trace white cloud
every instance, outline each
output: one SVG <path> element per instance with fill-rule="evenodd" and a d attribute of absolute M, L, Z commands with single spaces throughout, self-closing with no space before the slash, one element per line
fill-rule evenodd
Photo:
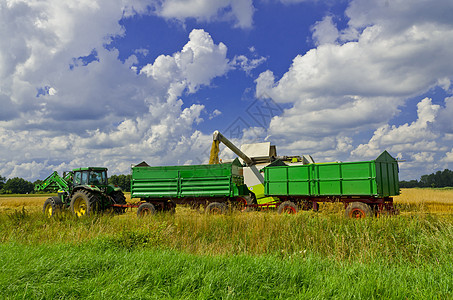
<path fill-rule="evenodd" d="M 441 161 L 444 162 L 449 163 L 453 163 L 453 147 L 450 152 L 445 153 L 445 155 L 442 159 Z"/>
<path fill-rule="evenodd" d="M 251 75 L 251 71 L 256 68 L 267 60 L 267 58 L 265 57 L 258 57 L 250 59 L 248 58 L 244 55 L 236 55 L 233 59 L 230 64 L 233 68 L 234 67 L 238 68 L 244 71 L 247 75 Z"/>
<path fill-rule="evenodd" d="M 156 2 L 155 7 L 157 14 L 166 18 L 175 19 L 182 21 L 188 18 L 194 18 L 200 21 L 205 21 L 220 20 L 233 21 L 237 27 L 248 28 L 252 26 L 252 21 L 254 10 L 252 0 L 222 0 L 218 1 L 204 0 L 166 0 L 168 1 Z"/>
<path fill-rule="evenodd" d="M 216 44 L 208 33 L 202 30 L 193 30 L 189 35 L 188 43 L 172 56 L 159 56 L 153 63 L 137 71 L 138 56 L 132 56 L 123 63 L 118 58 L 119 54 L 116 49 L 108 50 L 103 47 L 114 36 L 124 34 L 124 29 L 117 23 L 123 16 L 147 12 L 146 3 L 138 1 L 82 1 L 71 3 L 50 0 L 0 3 L 0 39 L 5 42 L 0 44 L 0 136 L 0 175 L 8 177 L 17 176 L 32 180 L 45 177 L 54 170 L 61 171 L 76 167 L 91 165 L 106 166 L 114 172 L 128 173 L 130 164 L 146 159 L 152 164 L 183 163 L 188 159 L 195 160 L 200 147 L 199 143 L 206 142 L 206 137 L 193 129 L 193 125 L 202 122 L 201 114 L 205 107 L 200 104 L 185 105 L 179 98 L 187 92 L 194 92 L 202 86 L 208 86 L 213 78 L 225 75 L 231 68 L 226 57 L 227 47 L 222 43 Z M 146 51 L 140 50 L 136 53 L 146 55 Z"/>
<path fill-rule="evenodd" d="M 316 22 L 314 26 L 312 28 L 313 34 L 313 38 L 315 42 L 316 45 L 318 46 L 322 44 L 333 44 L 339 37 L 339 32 L 335 24 L 333 23 L 332 16 L 325 16 L 322 21 L 320 21 Z"/>
<path fill-rule="evenodd" d="M 273 118 L 269 128 L 270 137 L 286 147 L 290 151 L 311 152 L 317 161 L 333 157 L 348 159 L 377 156 L 384 148 L 396 150 L 406 158 L 427 158 L 433 167 L 444 151 L 443 136 L 453 132 L 451 117 L 453 105 L 448 97 L 445 101 L 445 108 L 432 104 L 430 99 L 423 99 L 418 106 L 418 121 L 398 126 L 391 125 L 404 107 L 406 100 L 423 94 L 438 86 L 450 94 L 450 83 L 453 77 L 453 19 L 446 16 L 453 11 L 452 1 L 427 2 L 423 1 L 386 1 L 352 0 L 346 12 L 349 20 L 347 29 L 338 30 L 330 14 L 312 26 L 313 38 L 317 47 L 295 57 L 287 72 L 278 80 L 270 69 L 260 74 L 256 81 L 256 95 L 268 97 L 279 103 L 292 106 L 281 115 Z M 340 142 L 347 138 L 346 149 Z M 365 137 L 374 131 L 371 139 Z M 354 157 L 348 157 L 351 149 Z M 430 161 L 430 157 L 432 151 L 434 159 Z M 370 141 L 363 143 L 364 138 Z"/>
<path fill-rule="evenodd" d="M 210 35 L 203 30 L 193 30 L 189 36 L 189 42 L 183 47 L 182 51 L 176 53 L 171 56 L 165 55 L 161 55 L 156 59 L 154 64 L 149 64 L 142 68 L 141 72 L 161 83 L 167 84 L 173 81 L 185 81 L 189 89 L 189 93 L 194 93 L 202 85 L 208 85 L 212 78 L 218 76 L 225 74 L 230 68 L 228 59 L 226 57 L 227 47 L 222 43 L 215 45 Z"/>

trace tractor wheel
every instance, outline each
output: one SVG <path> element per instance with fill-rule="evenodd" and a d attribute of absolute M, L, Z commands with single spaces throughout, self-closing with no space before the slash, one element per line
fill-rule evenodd
<path fill-rule="evenodd" d="M 80 190 L 75 193 L 72 198 L 70 205 L 71 210 L 74 215 L 78 217 L 87 216 L 94 214 L 98 209 L 99 204 L 99 200 L 97 196 L 90 192 L 85 190 Z"/>
<path fill-rule="evenodd" d="M 225 214 L 227 210 L 227 207 L 225 203 L 213 202 L 206 207 L 206 213 L 211 214 Z"/>
<path fill-rule="evenodd" d="M 116 191 L 110 194 L 113 199 L 114 204 L 127 204 L 126 199 L 122 191 Z M 114 213 L 119 214 L 124 214 L 126 210 L 126 208 L 120 207 L 114 207 L 113 210 Z"/>
<path fill-rule="evenodd" d="M 370 206 L 364 203 L 360 202 L 351 202 L 347 207 L 345 211 L 345 217 L 348 218 L 358 219 L 361 218 L 372 217 L 374 214 Z"/>
<path fill-rule="evenodd" d="M 137 210 L 137 217 L 141 218 L 147 216 L 155 214 L 156 210 L 154 205 L 151 203 L 145 202 L 140 205 Z"/>
<path fill-rule="evenodd" d="M 298 211 L 297 206 L 291 201 L 286 201 L 282 203 L 281 203 L 278 208 L 278 214 L 283 214 L 281 213 L 290 214 L 296 214 Z"/>
<path fill-rule="evenodd" d="M 62 203 L 59 197 L 54 196 L 49 198 L 48 198 L 45 202 L 43 206 L 43 212 L 45 216 L 49 218 L 54 217 L 56 213 L 57 213 L 61 210 L 62 206 Z"/>

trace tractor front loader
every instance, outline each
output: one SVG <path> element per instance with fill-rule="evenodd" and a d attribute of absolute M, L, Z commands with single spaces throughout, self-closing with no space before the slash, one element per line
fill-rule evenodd
<path fill-rule="evenodd" d="M 61 210 L 70 209 L 73 214 L 78 217 L 104 211 L 110 209 L 117 213 L 123 213 L 125 209 L 122 207 L 114 206 L 115 204 L 126 205 L 126 200 L 124 194 L 118 186 L 108 185 L 107 168 L 91 167 L 74 169 L 70 172 L 66 173 L 62 177 L 55 171 L 41 183 L 35 185 L 35 191 L 58 191 L 58 196 L 52 196 L 45 201 L 43 208 L 43 212 L 46 216 L 51 217 L 57 212 Z"/>

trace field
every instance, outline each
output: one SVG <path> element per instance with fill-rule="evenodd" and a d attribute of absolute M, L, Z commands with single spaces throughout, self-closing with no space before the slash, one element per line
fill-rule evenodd
<path fill-rule="evenodd" d="M 0 197 L 0 287 L 3 298 L 51 299 L 58 298 L 117 298 L 132 299 L 229 298 L 236 299 L 275 298 L 324 299 L 453 298 L 453 189 L 406 189 L 394 200 L 401 212 L 400 216 L 360 220 L 344 220 L 342 204 L 322 204 L 320 212 L 302 212 L 297 215 L 278 215 L 273 210 L 247 213 L 232 212 L 221 216 L 208 216 L 185 207 L 178 207 L 175 215 L 163 214 L 144 219 L 136 219 L 134 210 L 120 216 L 101 215 L 88 218 L 76 219 L 69 214 L 61 214 L 50 220 L 43 217 L 41 211 L 46 196 Z"/>

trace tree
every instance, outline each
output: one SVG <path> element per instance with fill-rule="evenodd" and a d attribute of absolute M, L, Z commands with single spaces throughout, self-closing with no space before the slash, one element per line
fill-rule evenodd
<path fill-rule="evenodd" d="M 34 184 L 21 178 L 15 177 L 16 178 L 8 179 L 6 182 L 3 186 L 3 190 L 8 193 L 19 194 L 24 194 L 32 192 L 34 189 Z"/>
<path fill-rule="evenodd" d="M 111 175 L 109 179 L 109 183 L 112 184 L 119 186 L 122 190 L 126 192 L 130 192 L 130 189 L 131 175 Z"/>
<path fill-rule="evenodd" d="M 0 174 L 0 191 L 2 189 L 6 181 L 6 178 L 1 176 Z"/>

